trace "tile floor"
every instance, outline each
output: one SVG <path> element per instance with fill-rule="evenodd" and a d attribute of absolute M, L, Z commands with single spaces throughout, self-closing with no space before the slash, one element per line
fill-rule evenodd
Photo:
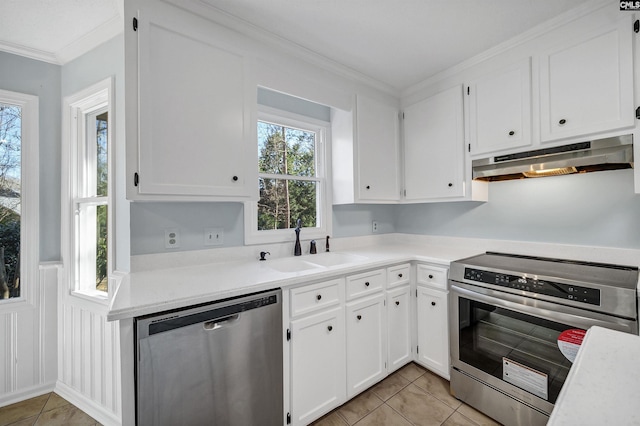
<path fill-rule="evenodd" d="M 410 363 L 360 395 L 316 421 L 312 426 L 415 426 L 492 426 L 500 424 L 452 397 L 449 392 L 449 382 L 414 363 Z"/>
<path fill-rule="evenodd" d="M 52 392 L 47 394 L 0 408 L 0 426 L 39 426 L 43 425 L 52 426 L 72 425 L 77 426 L 99 426 L 100 424 L 94 419 L 58 395 Z"/>

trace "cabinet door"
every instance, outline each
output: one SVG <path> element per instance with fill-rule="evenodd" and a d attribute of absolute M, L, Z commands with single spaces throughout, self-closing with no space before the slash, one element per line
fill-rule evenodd
<path fill-rule="evenodd" d="M 632 43 L 632 21 L 630 16 L 626 16 L 613 25 L 590 31 L 585 38 L 564 43 L 541 55 L 540 66 L 541 140 L 547 141 L 605 131 L 614 130 L 634 125 Z"/>
<path fill-rule="evenodd" d="M 375 100 L 358 95 L 357 100 L 356 115 L 357 167 L 355 183 L 358 201 L 397 201 L 399 197 L 399 129 L 398 110 Z"/>
<path fill-rule="evenodd" d="M 530 57 L 526 60 L 495 73 L 484 77 L 469 84 L 466 98 L 469 104 L 469 125 L 471 152 L 472 156 L 500 151 L 530 145 L 531 141 L 531 74 Z"/>
<path fill-rule="evenodd" d="M 450 376 L 449 369 L 450 364 L 449 355 L 448 310 L 447 297 L 447 292 L 419 286 L 417 289 L 417 300 L 418 362 L 448 380 Z"/>
<path fill-rule="evenodd" d="M 411 361 L 411 338 L 410 315 L 410 290 L 409 286 L 403 286 L 387 292 L 387 322 L 388 356 L 388 373 L 396 370 Z"/>
<path fill-rule="evenodd" d="M 447 199 L 464 196 L 464 151 L 462 86 L 456 86 L 404 109 L 405 192 L 406 201 L 425 201 L 437 199 Z"/>
<path fill-rule="evenodd" d="M 346 309 L 347 344 L 347 394 L 349 398 L 363 391 L 381 379 L 386 375 L 386 332 L 385 295 L 381 292 L 380 294 L 355 302 L 347 304 Z"/>
<path fill-rule="evenodd" d="M 305 425 L 341 404 L 345 401 L 345 341 L 344 308 L 336 308 L 291 322 L 291 397 L 292 419 L 293 425 Z"/>
<path fill-rule="evenodd" d="M 212 35 L 198 27 L 198 20 L 192 29 L 181 17 L 181 12 L 176 12 L 176 18 L 163 6 L 142 8 L 139 14 L 137 35 L 138 97 L 138 177 L 137 190 L 139 194 L 193 196 L 229 199 L 250 197 L 257 186 L 256 159 L 251 150 L 256 144 L 250 125 L 251 102 L 255 102 L 255 93 L 251 100 L 246 62 L 240 54 L 216 45 Z"/>

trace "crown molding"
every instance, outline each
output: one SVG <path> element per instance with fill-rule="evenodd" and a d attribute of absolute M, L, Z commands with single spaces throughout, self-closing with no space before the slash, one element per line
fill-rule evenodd
<path fill-rule="evenodd" d="M 61 65 L 57 57 L 54 53 L 33 48 L 18 44 L 8 42 L 0 41 L 0 51 L 2 51 L 20 56 L 26 57 L 32 59 L 57 65 Z"/>
<path fill-rule="evenodd" d="M 463 71 L 507 51 L 539 37 L 553 30 L 568 24 L 596 11 L 612 5 L 611 0 L 593 0 L 575 8 L 567 11 L 528 30 L 521 34 L 511 38 L 483 52 L 431 76 L 420 82 L 403 89 L 400 94 L 401 99 L 410 96 L 433 85 L 438 82 Z"/>
<path fill-rule="evenodd" d="M 79 38 L 73 41 L 59 50 L 55 55 L 59 64 L 63 65 L 79 57 L 105 42 L 124 32 L 124 23 L 122 15 L 119 14 L 99 26 L 90 32 Z"/>
<path fill-rule="evenodd" d="M 210 21 L 223 26 L 230 30 L 241 34 L 255 41 L 259 41 L 313 65 L 348 79 L 356 81 L 372 87 L 392 96 L 396 97 L 401 93 L 399 89 L 329 58 L 319 53 L 253 24 L 221 9 L 212 4 L 202 0 L 163 0 L 172 5 L 197 14 Z"/>

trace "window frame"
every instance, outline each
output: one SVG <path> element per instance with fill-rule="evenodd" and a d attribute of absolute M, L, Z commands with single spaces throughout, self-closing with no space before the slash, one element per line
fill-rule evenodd
<path fill-rule="evenodd" d="M 331 168 L 329 162 L 331 155 L 330 149 L 331 143 L 330 123 L 302 115 L 265 106 L 258 104 L 257 118 L 255 122 L 256 129 L 259 121 L 264 121 L 293 128 L 315 132 L 317 136 L 316 143 L 316 178 L 310 179 L 302 176 L 300 180 L 312 180 L 318 182 L 317 195 L 317 213 L 320 226 L 312 228 L 303 228 L 300 235 L 303 240 L 320 239 L 330 235 L 332 230 L 331 187 Z M 278 243 L 295 241 L 295 235 L 293 228 L 273 230 L 257 230 L 258 214 L 257 201 L 244 202 L 244 239 L 245 245 L 251 245 L 269 243 Z M 254 167 L 258 167 L 259 156 L 257 138 L 257 131 L 255 145 L 255 163 Z M 258 179 L 264 174 L 257 172 Z M 308 250 L 303 249 L 303 253 Z"/>
<path fill-rule="evenodd" d="M 39 273 L 40 242 L 39 189 L 39 97 L 0 89 L 0 103 L 15 105 L 21 107 L 21 202 L 20 247 L 20 285 L 22 286 L 19 297 L 0 300 L 0 313 L 8 311 L 14 311 L 17 306 L 24 306 L 30 308 L 35 306 L 37 282 Z"/>
<path fill-rule="evenodd" d="M 91 284 L 80 282 L 80 269 L 89 268 L 88 262 L 95 268 L 95 255 L 92 259 L 83 261 L 78 249 L 81 245 L 79 228 L 86 219 L 81 217 L 80 208 L 107 205 L 107 281 L 113 274 L 113 262 L 115 254 L 113 206 L 114 156 L 113 136 L 115 131 L 113 84 L 113 78 L 110 77 L 72 95 L 65 97 L 63 111 L 62 218 L 62 242 L 64 257 L 65 281 L 69 294 L 105 304 L 111 299 L 114 290 L 109 284 L 107 292 L 95 289 L 95 282 Z M 87 178 L 89 165 L 96 162 L 89 156 L 96 151 L 86 147 L 89 138 L 95 140 L 94 136 L 88 136 L 87 118 L 94 117 L 105 112 L 107 113 L 107 196 L 87 196 L 84 188 L 95 181 Z"/>

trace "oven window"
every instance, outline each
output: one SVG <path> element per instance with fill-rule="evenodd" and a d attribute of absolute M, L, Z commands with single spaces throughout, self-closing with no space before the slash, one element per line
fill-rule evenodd
<path fill-rule="evenodd" d="M 497 378 L 508 382 L 552 403 L 555 402 L 572 364 L 558 348 L 558 337 L 563 331 L 577 328 L 566 325 L 460 297 L 459 302 L 459 352 L 461 361 Z"/>

